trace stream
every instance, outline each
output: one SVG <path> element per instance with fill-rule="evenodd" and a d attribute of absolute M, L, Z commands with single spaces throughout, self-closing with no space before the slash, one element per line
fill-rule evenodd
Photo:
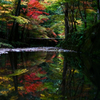
<path fill-rule="evenodd" d="M 99 81 L 100 75 L 100 67 L 99 58 L 97 57 L 88 57 L 88 56 L 84 54 L 80 54 L 75 51 L 71 50 L 68 50 L 56 47 L 34 47 L 32 48 L 13 48 L 15 49 L 9 48 L 0 48 L 0 100 L 100 100 L 100 79 Z"/>

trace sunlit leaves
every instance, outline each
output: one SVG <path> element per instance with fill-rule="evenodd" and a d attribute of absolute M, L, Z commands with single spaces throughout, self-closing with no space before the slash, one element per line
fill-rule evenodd
<path fill-rule="evenodd" d="M 8 91 L 4 90 L 2 91 L 0 91 L 0 95 L 7 95 L 8 93 Z"/>
<path fill-rule="evenodd" d="M 76 21 L 78 25 L 82 25 L 84 23 L 80 20 L 76 20 Z"/>
<path fill-rule="evenodd" d="M 21 16 L 17 16 L 9 15 L 10 17 L 16 19 L 16 23 L 17 22 L 21 24 L 28 24 L 30 21 L 27 19 Z"/>
<path fill-rule="evenodd" d="M 16 71 L 12 74 L 7 75 L 9 76 L 13 76 L 20 75 L 29 71 L 26 69 L 17 69 L 19 70 L 14 70 Z"/>
<path fill-rule="evenodd" d="M 86 9 L 86 12 L 89 13 L 97 13 L 95 10 L 91 9 Z"/>
<path fill-rule="evenodd" d="M 7 14 L 11 12 L 9 11 L 2 10 L 1 12 L 0 10 L 0 15 L 3 14 Z"/>
<path fill-rule="evenodd" d="M 44 2 L 57 2 L 59 0 L 44 0 Z"/>
<path fill-rule="evenodd" d="M 5 81 L 13 80 L 11 79 L 13 78 L 9 78 L 4 76 L 5 77 L 0 77 L 0 80 Z"/>
<path fill-rule="evenodd" d="M 16 0 L 4 0 L 2 1 L 14 2 Z"/>
<path fill-rule="evenodd" d="M 22 0 L 21 5 L 23 5 L 27 6 L 28 2 L 27 1 L 23 1 Z"/>
<path fill-rule="evenodd" d="M 0 21 L 6 21 L 6 18 L 0 18 Z"/>

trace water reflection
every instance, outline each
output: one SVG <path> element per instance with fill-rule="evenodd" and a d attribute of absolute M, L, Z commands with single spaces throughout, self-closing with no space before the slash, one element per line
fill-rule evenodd
<path fill-rule="evenodd" d="M 66 84 L 66 92 L 68 100 L 82 100 L 80 99 L 85 100 L 98 100 L 100 99 L 99 84 L 99 76 L 100 78 L 99 68 L 100 64 L 98 62 L 99 60 L 92 57 L 93 58 L 89 57 L 88 57 L 84 55 L 78 55 L 74 53 L 68 54 L 70 53 L 64 53 L 65 58 L 67 62 L 67 67 L 66 74 L 67 72 L 66 77 L 67 75 Z"/>
<path fill-rule="evenodd" d="M 100 82 L 99 77 L 100 77 L 99 70 L 99 66 L 100 66 L 98 58 L 93 58 L 87 57 L 83 55 L 78 56 L 77 53 L 67 53 L 47 52 L 18 52 L 20 53 L 12 52 L 7 53 L 9 54 L 1 55 L 0 60 L 0 100 L 99 100 L 100 98 L 100 92 L 99 94 L 100 85 L 99 87 Z"/>

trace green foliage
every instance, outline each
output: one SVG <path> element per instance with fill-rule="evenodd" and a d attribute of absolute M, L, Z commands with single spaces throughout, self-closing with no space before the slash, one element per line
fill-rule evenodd
<path fill-rule="evenodd" d="M 7 77 L 15 76 L 20 75 L 29 71 L 26 69 L 17 69 L 19 70 L 15 70 L 13 74 L 9 74 Z"/>
<path fill-rule="evenodd" d="M 27 19 L 21 16 L 17 16 L 9 15 L 10 17 L 16 19 L 14 20 L 20 24 L 28 24 L 30 21 Z"/>
<path fill-rule="evenodd" d="M 82 44 L 83 40 L 84 32 L 83 34 L 81 30 L 80 33 L 76 33 L 78 32 L 74 33 L 68 34 L 66 38 L 67 38 L 67 42 L 66 40 L 61 41 L 57 46 L 60 47 L 67 49 L 73 50 L 77 51 L 78 50 L 80 45 Z"/>
<path fill-rule="evenodd" d="M 13 46 L 9 44 L 0 42 L 0 48 L 13 48 Z"/>
<path fill-rule="evenodd" d="M 49 4 L 51 5 L 47 5 L 46 7 L 46 11 L 49 12 L 49 19 L 45 24 L 44 22 L 44 26 L 48 27 L 52 29 L 53 29 L 56 34 L 60 34 L 64 32 L 64 26 L 65 28 L 64 23 L 64 15 L 60 2 L 56 1 L 53 2 Z M 62 35 L 61 38 L 64 38 Z M 58 37 L 60 37 L 59 35 Z M 49 2 L 49 1 L 48 0 L 48 2 Z"/>

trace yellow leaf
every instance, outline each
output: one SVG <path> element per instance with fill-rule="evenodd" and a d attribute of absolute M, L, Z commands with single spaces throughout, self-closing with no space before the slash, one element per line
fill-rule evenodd
<path fill-rule="evenodd" d="M 27 25 L 30 21 L 29 20 L 21 16 L 18 17 L 21 18 Z"/>
<path fill-rule="evenodd" d="M 15 89 L 14 86 L 12 87 L 10 87 L 9 90 L 10 91 Z"/>
<path fill-rule="evenodd" d="M 40 97 L 45 97 L 45 95 L 43 94 L 39 94 L 42 96 Z"/>
<path fill-rule="evenodd" d="M 80 24 L 81 26 L 82 22 L 81 20 L 80 20 L 76 20 L 77 24 Z"/>
<path fill-rule="evenodd" d="M 27 5 L 28 2 L 24 1 L 20 3 L 22 4 L 20 5 Z"/>
<path fill-rule="evenodd" d="M 8 91 L 0 91 L 1 94 L 7 95 Z"/>
<path fill-rule="evenodd" d="M 89 13 L 96 13 L 96 11 L 92 9 L 86 9 L 86 12 Z"/>
<path fill-rule="evenodd" d="M 15 0 L 5 0 L 3 1 L 11 2 L 15 2 Z"/>
<path fill-rule="evenodd" d="M 10 7 L 12 5 L 6 4 L 4 4 L 3 7 Z"/>
<path fill-rule="evenodd" d="M 1 21 L 6 21 L 6 18 L 0 18 Z"/>
<path fill-rule="evenodd" d="M 53 3 L 59 1 L 57 0 L 44 0 L 44 2 L 52 2 Z"/>
<path fill-rule="evenodd" d="M 24 90 L 24 87 L 22 86 L 19 87 L 18 85 L 18 90 Z"/>
<path fill-rule="evenodd" d="M 4 77 L 0 77 L 0 80 L 4 80 L 7 81 L 12 80 L 12 78 Z"/>
<path fill-rule="evenodd" d="M 0 12 L 1 14 L 6 13 L 10 13 L 10 11 L 7 11 L 3 10 L 1 11 Z"/>

